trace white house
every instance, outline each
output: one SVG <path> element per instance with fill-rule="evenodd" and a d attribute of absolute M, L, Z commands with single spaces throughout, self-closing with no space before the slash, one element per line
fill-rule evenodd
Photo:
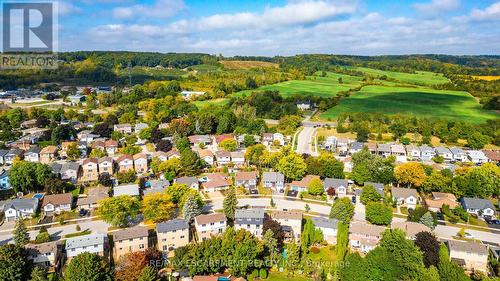
<path fill-rule="evenodd" d="M 37 146 L 30 148 L 29 150 L 24 153 L 24 160 L 30 162 L 39 162 L 40 160 L 40 153 L 41 149 Z"/>
<path fill-rule="evenodd" d="M 278 172 L 264 172 L 262 176 L 262 183 L 264 187 L 271 188 L 277 191 L 285 190 L 284 189 L 284 182 L 285 182 L 283 174 Z"/>
<path fill-rule="evenodd" d="M 468 160 L 466 152 L 460 148 L 456 147 L 453 147 L 449 149 L 451 151 L 453 155 L 453 159 L 454 161 L 463 162 L 467 162 Z"/>
<path fill-rule="evenodd" d="M 320 230 L 322 231 L 324 240 L 330 244 L 336 244 L 337 240 L 338 220 L 334 219 L 330 219 L 321 217 L 312 217 L 311 220 L 313 221 L 315 228 Z"/>
<path fill-rule="evenodd" d="M 223 233 L 227 226 L 227 220 L 225 215 L 221 213 L 212 213 L 214 214 L 202 215 L 195 217 L 194 221 L 194 225 L 196 230 L 199 241 L 203 241 L 208 239 L 212 237 Z"/>
<path fill-rule="evenodd" d="M 231 153 L 227 151 L 221 150 L 220 150 L 215 153 L 218 166 L 222 166 L 227 165 L 231 162 Z"/>
<path fill-rule="evenodd" d="M 27 199 L 16 199 L 5 201 L 2 203 L 0 203 L 0 209 L 4 210 L 5 216 L 5 221 L 14 221 L 20 218 L 26 218 L 30 217 L 35 214 L 38 208 L 39 202 L 37 198 L 31 198 Z"/>
<path fill-rule="evenodd" d="M 420 145 L 421 157 L 422 161 L 430 161 L 436 154 L 434 149 L 433 148 L 426 145 L 422 145 L 421 147 Z"/>
<path fill-rule="evenodd" d="M 441 146 L 435 148 L 437 155 L 443 157 L 445 161 L 451 161 L 454 159 L 453 154 L 451 150 L 445 147 Z"/>
<path fill-rule="evenodd" d="M 415 209 L 417 204 L 419 200 L 419 196 L 417 190 L 415 189 L 405 188 L 401 188 L 394 187 L 391 191 L 393 199 L 394 200 L 396 201 L 398 205 L 401 205 L 406 207 L 410 209 Z"/>
<path fill-rule="evenodd" d="M 486 199 L 478 198 L 470 198 L 465 197 L 461 198 L 460 202 L 462 206 L 468 213 L 473 214 L 480 216 L 493 216 L 495 212 L 495 208 L 492 202 Z"/>
<path fill-rule="evenodd" d="M 345 196 L 347 193 L 349 185 L 349 181 L 344 179 L 326 178 L 324 181 L 324 186 L 325 190 L 332 188 L 335 190 L 335 195 L 340 196 Z"/>
<path fill-rule="evenodd" d="M 420 148 L 414 145 L 406 145 L 406 153 L 407 157 L 413 160 L 420 160 L 421 158 L 421 152 Z"/>
<path fill-rule="evenodd" d="M 302 222 L 303 216 L 302 212 L 298 211 L 276 211 L 272 213 L 272 219 L 280 223 L 285 233 L 285 239 L 290 240 L 299 241 L 301 236 L 302 228 Z"/>
<path fill-rule="evenodd" d="M 234 226 L 236 230 L 243 229 L 248 231 L 258 238 L 262 238 L 262 231 L 265 218 L 265 213 L 264 209 L 237 209 L 235 213 Z"/>
<path fill-rule="evenodd" d="M 206 94 L 206 92 L 198 91 L 183 91 L 182 90 L 181 95 L 184 99 L 189 100 L 193 98 L 194 97 L 201 96 L 205 94 Z"/>
<path fill-rule="evenodd" d="M 245 164 L 245 160 L 244 153 L 241 151 L 235 151 L 230 153 L 231 157 L 231 162 L 236 166 L 242 166 Z"/>
<path fill-rule="evenodd" d="M 55 214 L 59 214 L 64 211 L 71 211 L 72 206 L 73 202 L 73 197 L 71 193 L 65 193 L 63 194 L 56 194 L 48 195 L 44 196 L 42 205 L 43 211 L 46 216 L 52 216 L 55 212 Z"/>
<path fill-rule="evenodd" d="M 485 152 L 483 152 L 479 150 L 468 150 L 467 153 L 468 157 L 472 163 L 476 164 L 480 164 L 487 163 L 488 161 L 488 159 L 484 153 Z"/>
<path fill-rule="evenodd" d="M 134 196 L 139 196 L 139 186 L 136 184 L 129 184 L 125 185 L 121 185 L 113 187 L 113 196 L 115 197 L 123 195 Z"/>
<path fill-rule="evenodd" d="M 96 233 L 97 234 L 92 234 L 74 237 L 66 239 L 66 244 L 65 248 L 67 257 L 69 260 L 78 255 L 85 252 L 96 254 L 100 256 L 108 256 L 109 244 L 108 239 L 106 234 Z"/>

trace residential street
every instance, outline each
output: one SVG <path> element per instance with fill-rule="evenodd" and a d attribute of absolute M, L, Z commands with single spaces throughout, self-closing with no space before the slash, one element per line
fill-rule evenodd
<path fill-rule="evenodd" d="M 296 152 L 299 154 L 308 154 L 313 156 L 317 156 L 318 154 L 316 150 L 315 152 L 314 146 L 314 142 L 313 137 L 317 129 L 311 126 L 304 126 L 302 130 L 298 135 L 297 147 Z"/>

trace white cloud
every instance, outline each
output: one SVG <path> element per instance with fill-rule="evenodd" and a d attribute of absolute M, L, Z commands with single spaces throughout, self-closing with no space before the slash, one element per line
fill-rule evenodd
<path fill-rule="evenodd" d="M 436 16 L 444 12 L 447 12 L 452 11 L 456 9 L 460 6 L 460 1 L 458 0 L 431 0 L 431 2 L 421 3 L 417 3 L 412 6 L 420 13 L 427 16 Z"/>
<path fill-rule="evenodd" d="M 58 10 L 58 14 L 63 16 L 75 13 L 80 13 L 82 10 L 78 7 L 71 3 L 66 2 L 62 1 L 59 1 L 57 7 Z"/>
<path fill-rule="evenodd" d="M 486 21 L 493 20 L 491 21 L 500 20 L 500 2 L 497 2 L 484 9 L 485 10 L 475 9 L 470 13 L 469 19 L 475 21 Z"/>
<path fill-rule="evenodd" d="M 118 19 L 149 18 L 168 18 L 174 15 L 180 11 L 186 8 L 185 4 L 183 0 L 158 0 L 152 5 L 141 5 L 143 4 L 113 8 L 112 13 L 113 17 Z"/>

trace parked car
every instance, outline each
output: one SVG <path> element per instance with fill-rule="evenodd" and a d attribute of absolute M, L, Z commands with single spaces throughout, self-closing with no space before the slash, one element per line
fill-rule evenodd
<path fill-rule="evenodd" d="M 352 203 L 356 204 L 356 196 L 352 196 L 352 200 L 351 198 L 352 202 Z"/>

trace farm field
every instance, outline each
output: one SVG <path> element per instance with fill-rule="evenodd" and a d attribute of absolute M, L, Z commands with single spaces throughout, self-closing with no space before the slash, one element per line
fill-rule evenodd
<path fill-rule="evenodd" d="M 332 108 L 321 115 L 321 119 L 334 119 L 342 112 L 378 112 L 386 114 L 396 114 L 398 113 L 420 117 L 439 118 L 468 121 L 476 123 L 484 122 L 489 119 L 499 118 L 498 114 L 491 111 L 483 110 L 477 101 L 469 94 L 465 92 L 436 90 L 425 88 L 390 87 L 386 86 L 366 86 L 360 91 L 342 100 L 338 106 Z"/>
<path fill-rule="evenodd" d="M 471 76 L 475 79 L 481 80 L 490 81 L 500 80 L 500 76 Z"/>
<path fill-rule="evenodd" d="M 233 70 L 238 69 L 242 69 L 261 68 L 278 68 L 279 66 L 278 64 L 269 62 L 257 61 L 220 61 L 220 63 L 225 67 L 223 68 Z"/>
<path fill-rule="evenodd" d="M 441 74 L 432 72 L 418 71 L 414 74 L 410 73 L 397 72 L 380 70 L 362 67 L 354 67 L 353 70 L 360 71 L 367 74 L 374 76 L 381 76 L 385 75 L 389 78 L 395 79 L 400 81 L 404 83 L 427 86 L 442 84 L 449 82 L 449 80 Z"/>
<path fill-rule="evenodd" d="M 326 76 L 322 77 L 318 75 L 308 76 L 306 80 L 292 80 L 270 85 L 263 86 L 253 90 L 247 90 L 236 93 L 235 95 L 238 96 L 248 95 L 256 91 L 263 91 L 268 90 L 279 91 L 283 97 L 288 97 L 296 94 L 316 96 L 331 97 L 336 96 L 338 92 L 348 90 L 360 86 L 362 78 L 360 77 L 334 73 L 328 72 Z M 339 78 L 342 78 L 342 85 L 339 81 Z"/>

